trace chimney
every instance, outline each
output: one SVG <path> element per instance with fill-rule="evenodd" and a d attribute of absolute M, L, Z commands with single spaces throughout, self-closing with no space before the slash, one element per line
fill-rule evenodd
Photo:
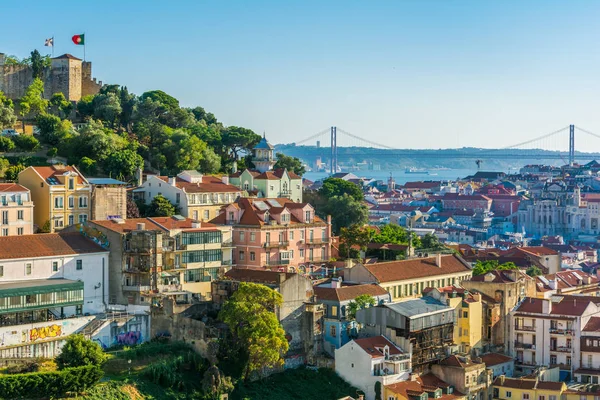
<path fill-rule="evenodd" d="M 556 279 L 551 279 L 553 280 L 549 280 L 549 286 L 552 290 L 556 290 L 557 286 L 557 282 Z"/>
<path fill-rule="evenodd" d="M 135 175 L 137 186 L 141 186 L 143 182 L 142 181 L 143 176 L 143 172 L 141 167 L 138 167 L 136 171 Z"/>
<path fill-rule="evenodd" d="M 342 284 L 342 277 L 337 277 L 339 278 L 332 278 L 331 283 L 331 287 L 334 288 L 341 288 Z"/>
<path fill-rule="evenodd" d="M 441 253 L 437 253 L 439 254 L 436 254 L 435 259 L 436 266 L 439 268 L 442 268 L 442 257 Z"/>
<path fill-rule="evenodd" d="M 176 186 L 176 177 L 169 177 L 169 184 L 173 186 Z"/>
<path fill-rule="evenodd" d="M 221 182 L 228 185 L 229 183 L 229 176 L 225 175 L 223 176 L 222 176 L 221 180 L 223 181 Z"/>
<path fill-rule="evenodd" d="M 505 379 L 505 375 L 501 375 L 499 376 L 500 384 L 503 385 L 504 385 Z"/>
<path fill-rule="evenodd" d="M 145 223 L 137 223 L 137 230 L 145 230 Z"/>
<path fill-rule="evenodd" d="M 327 224 L 330 225 L 331 225 L 331 215 L 327 215 Z"/>

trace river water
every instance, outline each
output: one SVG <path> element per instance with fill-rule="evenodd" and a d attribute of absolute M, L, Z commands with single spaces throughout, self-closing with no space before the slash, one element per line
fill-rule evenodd
<path fill-rule="evenodd" d="M 437 170 L 433 169 L 429 170 L 429 174 L 419 173 L 407 173 L 403 170 L 386 171 L 384 170 L 372 170 L 350 171 L 350 172 L 359 177 L 371 178 L 387 182 L 390 176 L 390 171 L 397 185 L 398 184 L 403 184 L 407 182 L 417 181 L 440 180 L 456 180 L 473 174 L 477 172 L 477 169 L 449 169 Z M 307 172 L 302 176 L 306 179 L 314 181 L 328 177 L 330 173 L 324 172 Z"/>

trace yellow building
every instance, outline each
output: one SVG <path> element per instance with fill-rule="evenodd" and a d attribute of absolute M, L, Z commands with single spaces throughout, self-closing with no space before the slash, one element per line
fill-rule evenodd
<path fill-rule="evenodd" d="M 492 387 L 493 399 L 510 400 L 560 400 L 563 393 L 568 389 L 564 382 L 540 381 L 536 379 L 516 378 L 508 378 L 502 375 L 495 379 Z"/>
<path fill-rule="evenodd" d="M 484 319 L 482 299 L 481 294 L 467 291 L 463 288 L 452 286 L 437 288 L 428 288 L 424 290 L 424 295 L 429 295 L 446 304 L 454 308 L 457 322 L 454 329 L 454 343 L 459 346 L 461 352 L 467 353 L 474 349 L 483 347 L 483 327 Z"/>
<path fill-rule="evenodd" d="M 65 227 L 73 224 L 87 221 L 90 214 L 90 200 L 91 188 L 89 183 L 83 175 L 73 166 L 53 165 L 55 166 L 29 167 L 19 173 L 18 180 L 19 184 L 30 190 L 31 198 L 35 205 L 33 222 L 39 229 L 48 224 L 50 232 L 60 231 Z"/>

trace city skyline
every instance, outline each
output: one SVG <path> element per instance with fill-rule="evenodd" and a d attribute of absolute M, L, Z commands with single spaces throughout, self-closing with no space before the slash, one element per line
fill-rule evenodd
<path fill-rule="evenodd" d="M 83 58 L 83 48 L 70 42 L 74 34 L 86 33 L 86 58 L 94 63 L 94 76 L 104 82 L 124 85 L 137 94 L 159 88 L 179 99 L 184 106 L 202 106 L 226 125 L 240 125 L 265 134 L 274 144 L 301 140 L 333 125 L 360 136 L 399 148 L 503 147 L 574 124 L 595 132 L 600 131 L 600 122 L 595 113 L 596 94 L 600 86 L 593 70 L 599 59 L 593 43 L 599 32 L 594 24 L 600 5 L 588 2 L 563 3 L 534 1 L 523 4 L 498 4 L 475 2 L 378 2 L 372 5 L 355 2 L 253 2 L 205 3 L 180 2 L 177 7 L 151 6 L 136 1 L 124 3 L 109 1 L 100 5 L 66 2 L 58 6 L 34 1 L 27 18 L 29 29 L 16 17 L 5 22 L 5 31 L 19 33 L 0 43 L 0 52 L 25 57 L 36 48 L 46 55 L 45 38 L 55 37 L 55 55 L 69 53 Z M 577 143 L 578 150 L 600 151 L 600 140 L 581 137 Z M 4 4 L 0 8 L 7 16 L 21 11 L 18 4 Z"/>

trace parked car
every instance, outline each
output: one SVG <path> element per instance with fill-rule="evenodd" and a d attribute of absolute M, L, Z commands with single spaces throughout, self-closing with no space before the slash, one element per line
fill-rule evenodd
<path fill-rule="evenodd" d="M 16 130 L 12 129 L 5 129 L 1 132 L 0 136 L 5 136 L 10 137 L 19 136 L 19 134 Z"/>

